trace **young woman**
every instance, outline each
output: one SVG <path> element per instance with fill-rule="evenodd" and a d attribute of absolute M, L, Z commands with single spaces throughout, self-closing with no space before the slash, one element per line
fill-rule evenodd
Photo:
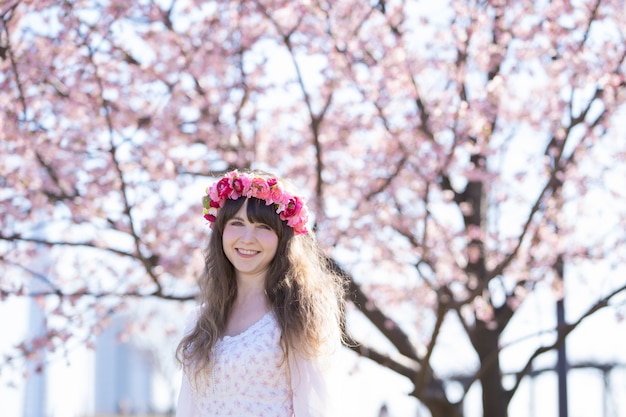
<path fill-rule="evenodd" d="M 183 368 L 184 373 L 176 417 L 238 416 L 242 417 L 326 417 L 335 415 L 333 393 L 328 387 L 331 359 L 341 344 L 340 322 L 343 311 L 343 287 L 341 278 L 331 271 L 312 234 L 307 228 L 308 214 L 303 199 L 288 191 L 284 183 L 269 175 L 258 172 L 241 172 L 234 170 L 209 187 L 203 201 L 204 215 L 213 228 L 205 258 L 205 270 L 199 282 L 199 312 L 194 325 L 178 345 L 177 357 Z"/>

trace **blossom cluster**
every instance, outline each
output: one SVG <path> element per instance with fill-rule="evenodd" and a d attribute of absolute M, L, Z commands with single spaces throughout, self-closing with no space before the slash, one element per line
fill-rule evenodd
<path fill-rule="evenodd" d="M 288 192 L 283 188 L 276 178 L 267 178 L 251 173 L 245 173 L 235 170 L 229 172 L 222 178 L 206 189 L 206 194 L 203 198 L 203 214 L 205 219 L 209 221 L 212 227 L 216 219 L 218 212 L 224 205 L 228 199 L 235 200 L 241 197 L 248 198 L 253 197 L 265 201 L 266 205 L 273 205 L 281 220 L 286 221 L 288 226 L 294 229 L 295 234 L 307 234 L 308 211 L 303 198 L 299 197 Z"/>

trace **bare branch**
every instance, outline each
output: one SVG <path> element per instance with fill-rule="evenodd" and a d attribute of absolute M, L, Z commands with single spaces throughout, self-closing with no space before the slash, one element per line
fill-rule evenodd
<path fill-rule="evenodd" d="M 565 342 L 566 337 L 584 321 L 584 320 L 598 311 L 608 306 L 612 298 L 626 291 L 626 285 L 623 285 L 597 301 L 591 306 L 575 321 L 564 325 L 563 329 L 558 329 L 556 340 L 552 344 L 541 346 L 531 355 L 526 364 L 521 370 L 516 373 L 516 382 L 511 391 L 512 394 L 518 389 L 524 376 L 528 375 L 532 369 L 532 364 L 536 358 L 545 353 L 558 348 L 561 344 Z"/>
<path fill-rule="evenodd" d="M 378 364 L 394 371 L 412 380 L 417 373 L 419 373 L 421 368 L 418 362 L 405 357 L 397 356 L 393 357 L 380 352 L 377 350 L 366 346 L 354 340 L 350 340 L 347 344 L 347 347 L 361 356 L 368 358 Z"/>

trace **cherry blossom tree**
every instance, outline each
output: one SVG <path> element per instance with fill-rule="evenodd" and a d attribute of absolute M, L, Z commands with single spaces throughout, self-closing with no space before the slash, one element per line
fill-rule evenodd
<path fill-rule="evenodd" d="M 17 363 L 20 357 L 37 362 L 38 352 L 61 349 L 74 340 L 89 344 L 111 315 L 147 297 L 168 302 L 192 300 L 208 229 L 202 218 L 200 200 L 204 187 L 228 168 L 264 168 L 290 179 L 308 197 L 316 235 L 334 264 L 344 272 L 351 292 L 346 330 L 353 336 L 352 350 L 408 378 L 415 388 L 411 394 L 435 416 L 462 416 L 464 400 L 471 387 L 481 386 L 484 417 L 505 416 L 513 396 L 538 357 L 559 347 L 584 319 L 607 307 L 623 315 L 626 284 L 622 268 L 626 257 L 626 197 L 622 183 L 626 173 L 626 105 L 626 17 L 621 0 L 545 1 L 290 1 L 98 0 L 72 2 L 7 0 L 0 7 L 0 285 L 0 298 L 33 297 L 46 311 L 47 334 L 35 340 L 25 340 L 1 366 Z M 507 384 L 503 383 L 503 337 L 523 303 L 539 288 L 552 288 L 556 300 L 563 295 L 565 274 L 574 274 L 595 290 L 585 311 L 552 332 L 553 338 L 537 346 Z M 459 338 L 467 341 L 475 360 L 457 398 L 450 396 L 448 380 L 434 359 L 449 321 L 460 323 Z M 365 316 L 394 349 L 385 349 L 359 337 L 350 317 Z M 606 277 L 580 273 L 605 264 Z"/>

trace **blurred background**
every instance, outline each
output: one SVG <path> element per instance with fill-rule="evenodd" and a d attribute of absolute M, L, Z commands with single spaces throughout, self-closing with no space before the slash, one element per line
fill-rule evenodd
<path fill-rule="evenodd" d="M 626 125 L 626 11 L 619 1 L 393 1 L 377 0 L 299 1 L 87 0 L 66 2 L 3 0 L 0 13 L 0 415 L 9 417 L 174 416 L 180 376 L 173 354 L 192 309 L 210 228 L 202 217 L 201 198 L 206 187 L 228 169 L 264 169 L 291 181 L 308 200 L 311 227 L 330 260 L 344 273 L 348 289 L 346 330 L 353 342 L 343 350 L 340 370 L 344 416 L 435 417 L 626 416 Z"/>

